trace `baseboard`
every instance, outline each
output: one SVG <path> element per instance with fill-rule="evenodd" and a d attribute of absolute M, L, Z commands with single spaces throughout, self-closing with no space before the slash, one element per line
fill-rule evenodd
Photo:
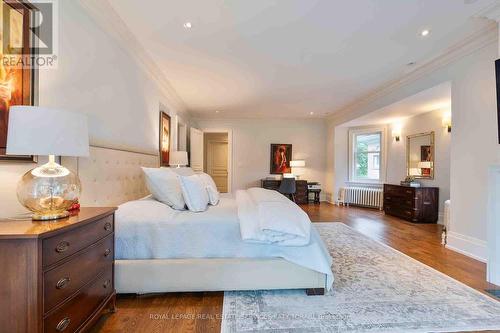
<path fill-rule="evenodd" d="M 487 242 L 476 238 L 449 231 L 447 234 L 447 243 L 446 248 L 462 254 L 485 263 L 487 262 Z"/>

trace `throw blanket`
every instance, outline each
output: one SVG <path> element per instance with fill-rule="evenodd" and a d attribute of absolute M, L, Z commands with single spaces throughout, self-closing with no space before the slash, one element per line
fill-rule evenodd
<path fill-rule="evenodd" d="M 238 216 L 240 223 L 240 228 L 241 236 L 244 241 L 268 244 L 273 244 L 285 246 L 304 246 L 309 244 L 311 224 L 310 220 L 306 213 L 292 201 L 276 191 L 259 188 L 250 188 L 250 189 L 237 191 L 236 196 L 238 207 Z"/>

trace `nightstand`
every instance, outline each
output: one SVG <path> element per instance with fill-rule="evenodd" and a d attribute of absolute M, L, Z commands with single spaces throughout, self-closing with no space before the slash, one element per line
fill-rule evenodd
<path fill-rule="evenodd" d="M 114 208 L 82 208 L 78 214 L 64 219 L 42 222 L 28 220 L 16 221 L 0 221 L 0 265 L 2 272 L 2 282 L 0 286 L 0 327 L 7 332 L 84 332 L 106 311 L 115 311 L 114 268 Z"/>

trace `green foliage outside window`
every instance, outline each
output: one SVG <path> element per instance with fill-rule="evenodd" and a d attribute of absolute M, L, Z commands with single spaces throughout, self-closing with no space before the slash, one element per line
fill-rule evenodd
<path fill-rule="evenodd" d="M 367 177 L 368 175 L 368 146 L 366 143 L 362 142 L 358 142 L 357 145 L 357 176 L 360 177 Z"/>

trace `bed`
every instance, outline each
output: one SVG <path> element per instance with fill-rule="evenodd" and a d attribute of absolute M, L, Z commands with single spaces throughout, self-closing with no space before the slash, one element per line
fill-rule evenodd
<path fill-rule="evenodd" d="M 321 294 L 332 285 L 333 277 L 330 268 L 330 258 L 315 228 L 311 230 L 311 245 L 299 247 L 252 244 L 241 241 L 236 203 L 233 197 L 226 195 L 217 206 L 210 206 L 207 211 L 200 213 L 175 210 L 145 195 L 140 165 L 152 166 L 155 161 L 152 155 L 113 150 L 105 148 L 91 147 L 91 157 L 62 161 L 66 165 L 77 169 L 84 188 L 87 192 L 100 194 L 82 196 L 82 204 L 88 206 L 119 205 L 115 218 L 115 285 L 118 293 L 134 293 L 138 294 L 164 292 L 281 289 L 306 289 L 309 294 Z M 101 189 L 100 179 L 105 180 L 106 190 Z M 114 170 L 100 168 L 105 166 L 114 165 Z M 122 189 L 129 189 L 125 196 Z M 119 196 L 121 202 L 114 201 Z"/>

